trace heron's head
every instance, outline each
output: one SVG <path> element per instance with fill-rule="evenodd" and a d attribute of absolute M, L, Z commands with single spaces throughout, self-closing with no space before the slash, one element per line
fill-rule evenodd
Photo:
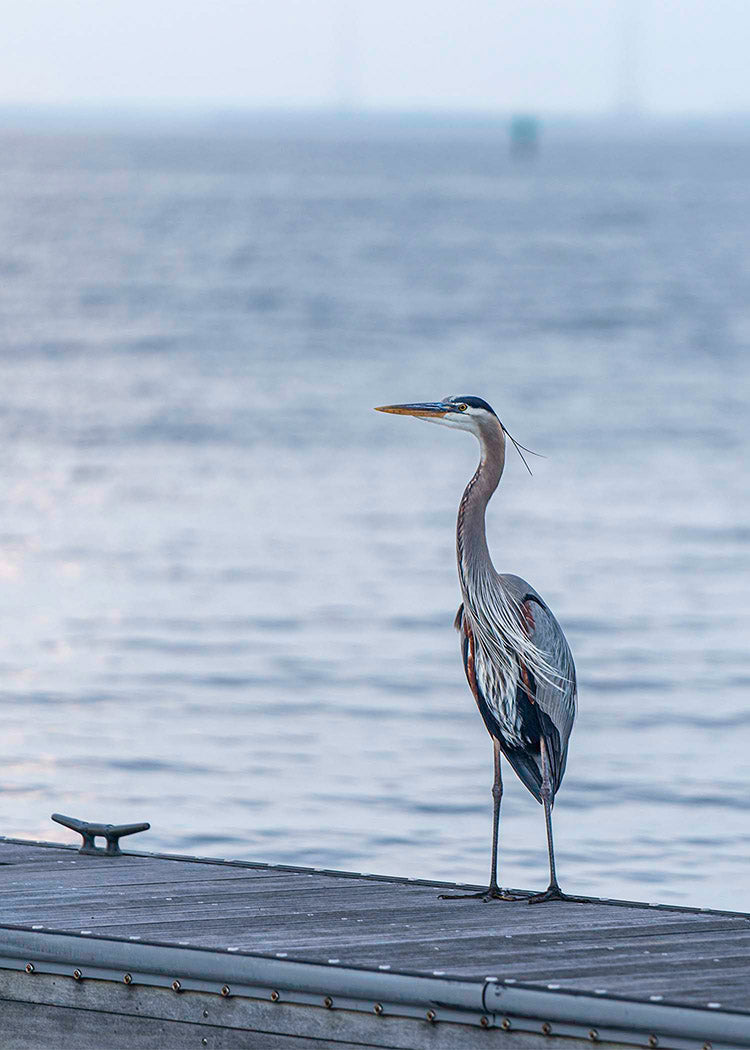
<path fill-rule="evenodd" d="M 467 431 L 475 435 L 483 449 L 483 456 L 487 447 L 497 447 L 499 442 L 499 453 L 504 457 L 505 437 L 509 437 L 519 454 L 530 474 L 530 468 L 522 452 L 532 452 L 516 441 L 503 425 L 490 405 L 482 399 L 474 396 L 454 396 L 445 398 L 440 402 L 404 404 L 381 406 L 375 410 L 387 413 L 409 415 L 431 422 Z"/>
<path fill-rule="evenodd" d="M 410 415 L 431 422 L 470 432 L 479 438 L 488 431 L 503 431 L 502 425 L 494 411 L 486 401 L 474 396 L 445 397 L 441 402 L 404 404 L 381 406 L 375 410 L 388 413 Z"/>

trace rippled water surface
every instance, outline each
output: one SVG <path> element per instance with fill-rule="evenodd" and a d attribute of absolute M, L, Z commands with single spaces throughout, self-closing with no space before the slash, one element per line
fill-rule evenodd
<path fill-rule="evenodd" d="M 268 125 L 221 131 L 4 134 L 0 154 L 0 624 L 0 829 L 11 836 L 70 839 L 48 819 L 53 810 L 106 821 L 151 820 L 143 848 L 482 881 L 488 872 L 492 748 L 465 683 L 452 622 L 458 602 L 453 546 L 454 512 L 477 455 L 471 436 L 371 412 L 373 404 L 470 392 L 486 397 L 520 441 L 546 453 L 531 479 L 514 456 L 489 511 L 488 528 L 496 566 L 525 576 L 546 598 L 567 632 L 580 672 L 580 711 L 555 815 L 561 877 L 567 886 L 587 893 L 750 909 L 750 498 L 748 482 L 750 367 L 750 136 L 742 132 L 657 130 L 626 141 L 572 131 L 549 135 L 536 164 L 507 157 L 503 128 L 409 129 L 316 134 L 314 126 L 278 134 Z M 530 888 L 546 883 L 544 831 L 541 809 L 509 772 L 502 830 L 502 882 Z"/>

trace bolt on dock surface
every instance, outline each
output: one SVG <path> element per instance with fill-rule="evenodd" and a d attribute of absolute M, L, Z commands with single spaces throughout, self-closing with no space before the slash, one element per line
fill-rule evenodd
<path fill-rule="evenodd" d="M 554 902 L 530 906 L 525 902 L 441 901 L 437 895 L 449 884 L 282 866 L 127 852 L 119 856 L 85 855 L 73 847 L 0 839 L 0 1025 L 3 1048 L 129 1047 L 399 1048 L 642 1046 L 684 1048 L 750 1047 L 750 916 L 613 901 Z"/>

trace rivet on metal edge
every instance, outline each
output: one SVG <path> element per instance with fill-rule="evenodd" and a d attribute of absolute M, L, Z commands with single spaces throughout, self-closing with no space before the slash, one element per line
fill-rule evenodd
<path fill-rule="evenodd" d="M 73 973 L 73 976 L 76 981 L 78 981 L 82 980 L 82 973 L 80 969 L 75 969 Z"/>
<path fill-rule="evenodd" d="M 373 1010 L 376 1015 L 382 1015 L 383 1011 L 383 1007 L 381 1003 L 378 1002 L 374 1004 Z"/>
<path fill-rule="evenodd" d="M 541 1027 L 541 1030 L 544 1035 L 550 1035 L 552 1031 L 552 1025 L 548 1022 L 544 1022 Z"/>
<path fill-rule="evenodd" d="M 280 996 L 279 997 L 279 992 L 275 990 L 273 990 L 270 995 L 271 1001 L 276 1002 L 279 1000 Z"/>
<path fill-rule="evenodd" d="M 598 1030 L 592 1028 L 588 1034 L 592 1042 L 597 1042 L 599 1039 L 599 1034 Z"/>
<path fill-rule="evenodd" d="M 208 1046 L 208 1041 L 206 1037 L 203 1037 L 201 1041 L 201 1045 L 204 1046 Z"/>
<path fill-rule="evenodd" d="M 126 985 L 130 985 L 131 984 L 133 979 L 131 974 L 129 972 L 125 972 L 123 976 L 123 981 Z"/>
<path fill-rule="evenodd" d="M 202 1013 L 202 1014 L 204 1018 L 208 1018 L 209 1014 L 209 1011 L 206 1009 L 204 1009 Z"/>
<path fill-rule="evenodd" d="M 35 967 L 33 963 L 30 962 L 26 964 L 25 968 L 25 972 L 28 974 L 33 974 L 35 971 Z"/>
<path fill-rule="evenodd" d="M 224 997 L 228 997 L 231 992 L 230 986 L 225 984 L 221 987 L 220 994 Z"/>
<path fill-rule="evenodd" d="M 181 990 L 181 983 L 179 979 L 176 979 L 172 982 L 171 987 L 173 991 L 178 992 Z"/>
<path fill-rule="evenodd" d="M 489 1027 L 490 1023 L 489 1018 L 486 1016 L 482 1016 L 480 1019 L 480 1025 L 485 1028 Z"/>
<path fill-rule="evenodd" d="M 501 1024 L 501 1028 L 506 1031 L 510 1030 L 512 1026 L 510 1019 L 507 1017 L 503 1017 Z"/>
<path fill-rule="evenodd" d="M 333 1000 L 330 996 L 326 996 L 323 1001 L 326 1008 L 331 1009 L 333 1006 Z"/>
<path fill-rule="evenodd" d="M 436 1020 L 436 1014 L 434 1010 L 431 1009 L 426 1012 L 426 1017 L 428 1021 L 433 1022 Z"/>
<path fill-rule="evenodd" d="M 648 1041 L 648 1045 L 653 1048 L 658 1047 L 659 1043 L 658 1037 L 654 1034 L 650 1034 Z"/>

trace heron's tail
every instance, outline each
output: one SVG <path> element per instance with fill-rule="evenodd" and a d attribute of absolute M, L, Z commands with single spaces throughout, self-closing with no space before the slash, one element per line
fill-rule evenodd
<path fill-rule="evenodd" d="M 523 750 L 502 746 L 503 753 L 520 779 L 538 802 L 542 802 L 541 790 L 542 780 L 542 772 L 535 756 Z"/>

